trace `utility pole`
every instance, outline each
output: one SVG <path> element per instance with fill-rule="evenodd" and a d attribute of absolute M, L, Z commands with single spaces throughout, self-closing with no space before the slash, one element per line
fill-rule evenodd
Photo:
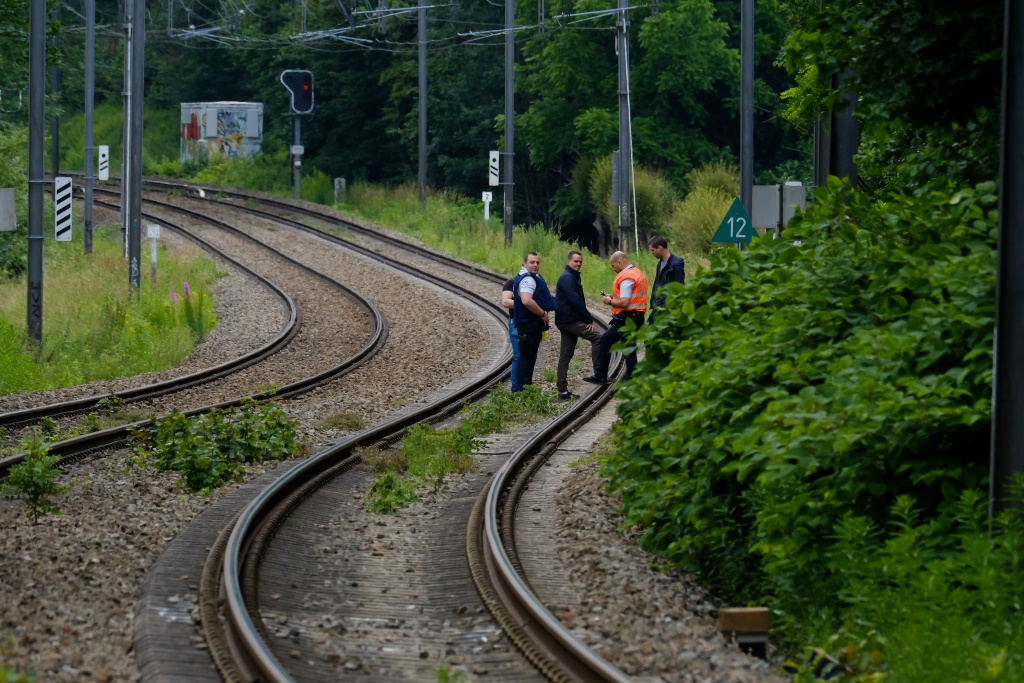
<path fill-rule="evenodd" d="M 95 0 L 86 0 L 85 6 L 86 20 L 85 89 L 84 97 L 85 119 L 85 138 L 84 179 L 85 187 L 84 222 L 84 253 L 92 254 L 93 246 L 93 163 L 95 149 L 93 140 L 95 48 Z"/>
<path fill-rule="evenodd" d="M 418 138 L 418 191 L 420 209 L 426 208 L 427 134 L 427 82 L 426 59 L 426 6 L 421 2 L 418 9 L 418 79 L 419 103 Z"/>
<path fill-rule="evenodd" d="M 511 244 L 513 229 L 513 176 L 514 154 L 514 89 L 513 85 L 514 63 L 514 0 L 505 0 L 505 131 L 503 225 L 506 245 Z"/>
<path fill-rule="evenodd" d="M 990 483 L 990 514 L 996 514 L 1009 505 L 1008 494 L 1013 475 L 1024 472 L 1024 379 L 1024 357 L 1019 353 L 1024 341 L 1024 236 L 1019 229 L 1024 217 L 1024 130 L 1020 123 L 1024 113 L 1024 32 L 1024 10 L 1016 0 L 1006 0 L 1004 32 L 1001 161 L 996 303 Z"/>
<path fill-rule="evenodd" d="M 631 221 L 630 210 L 631 203 L 630 192 L 631 184 L 632 154 L 630 132 L 629 94 L 628 81 L 628 0 L 618 0 L 618 10 L 616 24 L 616 49 L 618 61 L 619 163 L 619 183 L 620 195 L 617 199 L 619 232 L 618 249 L 625 250 Z"/>
<path fill-rule="evenodd" d="M 131 176 L 128 184 L 131 200 L 128 225 L 129 277 L 130 290 L 137 294 L 140 288 L 141 212 L 143 109 L 145 20 L 145 0 L 134 0 L 131 41 L 131 147 L 129 155 Z"/>
<path fill-rule="evenodd" d="M 122 159 L 120 183 L 121 198 L 120 215 L 123 235 L 124 253 L 126 260 L 129 253 L 128 240 L 128 233 L 130 201 L 130 193 L 128 189 L 128 179 L 131 173 L 131 160 L 129 152 L 131 144 L 131 73 L 133 9 L 134 0 L 123 0 L 124 13 L 122 26 L 124 34 L 122 109 L 123 114 L 122 139 Z"/>
<path fill-rule="evenodd" d="M 27 335 L 38 344 L 42 344 L 43 287 L 43 235 L 42 224 L 43 202 L 43 150 L 45 142 L 45 60 L 46 0 L 30 0 L 29 142 L 28 177 L 27 314 Z"/>
<path fill-rule="evenodd" d="M 56 178 L 59 174 L 60 159 L 59 136 L 59 130 L 60 118 L 59 114 L 60 92 L 60 68 L 59 61 L 55 61 L 51 68 L 51 91 L 56 110 L 51 121 L 51 168 L 53 177 Z M 61 10 L 59 2 L 52 13 L 52 20 L 56 23 L 61 21 Z M 54 33 L 54 48 L 59 54 L 60 46 L 60 31 Z"/>
<path fill-rule="evenodd" d="M 741 201 L 748 214 L 752 214 L 753 162 L 753 107 L 754 85 L 754 0 L 741 0 L 741 51 L 740 116 L 740 179 Z"/>

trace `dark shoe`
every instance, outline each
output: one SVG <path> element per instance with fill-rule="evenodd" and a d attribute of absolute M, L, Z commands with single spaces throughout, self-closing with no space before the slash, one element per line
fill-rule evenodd
<path fill-rule="evenodd" d="M 583 381 L 593 384 L 604 385 L 609 383 L 608 378 L 601 378 L 592 375 L 592 376 L 583 377 Z"/>
<path fill-rule="evenodd" d="M 573 393 L 569 391 L 565 391 L 563 392 L 559 392 L 558 397 L 560 401 L 566 401 L 574 399 L 579 397 L 578 395 Z"/>

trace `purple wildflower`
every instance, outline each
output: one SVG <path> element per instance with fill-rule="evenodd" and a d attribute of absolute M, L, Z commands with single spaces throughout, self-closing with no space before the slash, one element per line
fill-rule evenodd
<path fill-rule="evenodd" d="M 183 288 L 185 298 L 190 296 L 190 288 L 189 284 L 187 280 L 186 279 L 183 283 Z"/>
<path fill-rule="evenodd" d="M 177 304 L 178 300 L 178 297 L 175 290 L 170 291 L 170 300 L 172 304 Z"/>

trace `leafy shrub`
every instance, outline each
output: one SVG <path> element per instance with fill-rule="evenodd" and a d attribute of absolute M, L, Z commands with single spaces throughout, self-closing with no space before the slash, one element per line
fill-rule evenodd
<path fill-rule="evenodd" d="M 816 640 L 838 655 L 849 670 L 863 676 L 882 676 L 894 683 L 1024 680 L 1024 622 L 1020 617 L 1024 604 L 1024 523 L 1020 508 L 1007 510 L 988 524 L 986 494 L 967 489 L 949 512 L 924 520 L 908 496 L 898 496 L 891 510 L 887 529 L 881 529 L 869 518 L 854 514 L 842 520 L 833 535 L 841 551 L 831 555 L 831 570 L 844 576 L 838 631 L 815 632 L 804 625 L 791 624 L 791 630 L 809 640 Z M 1017 480 L 1018 500 L 1022 484 Z"/>
<path fill-rule="evenodd" d="M 704 164 L 687 174 L 686 178 L 688 189 L 692 192 L 699 190 L 713 190 L 721 193 L 730 199 L 739 196 L 740 192 L 739 173 L 735 165 L 724 160 Z"/>
<path fill-rule="evenodd" d="M 714 187 L 699 187 L 689 193 L 682 202 L 676 204 L 668 221 L 667 233 L 673 247 L 684 253 L 699 255 L 709 253 L 712 248 L 711 238 L 728 210 L 732 201 L 731 197 Z"/>
<path fill-rule="evenodd" d="M 49 448 L 39 436 L 33 436 L 21 444 L 27 452 L 22 462 L 10 468 L 8 478 L 0 484 L 0 493 L 9 498 L 24 500 L 28 508 L 27 515 L 34 523 L 44 514 L 61 514 L 61 509 L 50 499 L 67 491 L 69 487 L 56 483 L 61 471 L 56 466 L 60 459 L 59 455 L 49 455 Z"/>
<path fill-rule="evenodd" d="M 159 470 L 181 472 L 178 482 L 181 488 L 204 496 L 232 480 L 241 480 L 245 463 L 260 463 L 267 459 L 278 460 L 294 456 L 301 448 L 296 429 L 297 423 L 288 419 L 283 409 L 274 402 L 258 403 L 251 399 L 244 399 L 241 405 L 229 411 L 218 409 L 190 418 L 176 411 L 135 432 L 133 436 L 136 461 L 150 461 Z"/>
<path fill-rule="evenodd" d="M 864 516 L 879 528 L 888 528 L 889 509 L 901 495 L 913 497 L 926 519 L 954 509 L 959 491 L 980 486 L 987 473 L 992 371 L 991 359 L 994 309 L 995 183 L 960 189 L 937 186 L 913 196 L 893 195 L 885 203 L 847 191 L 833 178 L 806 213 L 796 218 L 791 235 L 805 241 L 799 247 L 786 240 L 756 240 L 749 251 L 716 250 L 711 266 L 682 287 L 671 285 L 664 315 L 640 331 L 648 352 L 631 381 L 618 391 L 620 420 L 614 427 L 616 451 L 602 466 L 613 490 L 621 493 L 627 523 L 644 527 L 643 543 L 679 565 L 697 569 L 729 599 L 771 599 L 792 621 L 813 620 L 844 591 L 844 577 L 828 569 L 837 554 L 845 552 L 832 533 L 850 515 Z"/>
<path fill-rule="evenodd" d="M 636 216 L 630 216 L 629 221 L 631 225 L 635 222 L 639 231 L 648 234 L 661 231 L 673 206 L 674 194 L 671 185 L 666 178 L 657 172 L 636 165 L 633 172 L 633 180 L 635 195 Z M 612 156 L 606 156 L 595 162 L 590 172 L 589 182 L 591 207 L 608 225 L 617 226 L 619 222 L 618 208 L 612 202 Z M 630 197 L 630 206 L 634 204 L 634 198 Z"/>

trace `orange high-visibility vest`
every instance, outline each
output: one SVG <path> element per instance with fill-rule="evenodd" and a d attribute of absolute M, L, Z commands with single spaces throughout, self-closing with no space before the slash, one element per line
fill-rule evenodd
<path fill-rule="evenodd" d="M 614 315 L 626 310 L 645 312 L 648 290 L 647 280 L 642 271 L 631 264 L 620 272 L 615 279 L 613 286 L 613 294 L 614 298 L 620 298 L 620 284 L 627 279 L 633 281 L 633 287 L 629 303 L 626 308 L 615 307 L 611 308 Z"/>

